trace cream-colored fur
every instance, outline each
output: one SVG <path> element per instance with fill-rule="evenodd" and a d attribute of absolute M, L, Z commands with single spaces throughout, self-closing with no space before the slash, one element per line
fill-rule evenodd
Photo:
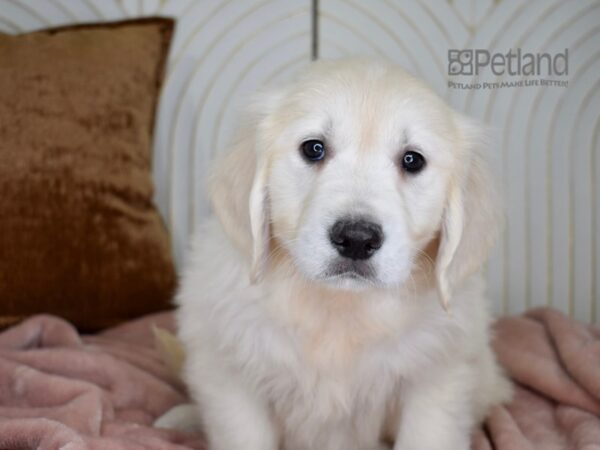
<path fill-rule="evenodd" d="M 488 307 L 479 270 L 496 236 L 501 216 L 481 154 L 482 141 L 477 126 L 450 109 L 423 84 L 393 65 L 364 60 L 317 62 L 297 81 L 274 92 L 259 94 L 232 150 L 215 165 L 209 191 L 217 218 L 209 219 L 197 234 L 177 299 L 179 334 L 187 355 L 183 375 L 198 406 L 198 416 L 213 450 L 375 450 L 391 445 L 398 450 L 468 450 L 471 431 L 491 407 L 509 398 L 510 392 L 489 348 Z M 386 241 L 369 261 L 373 276 L 363 279 L 325 276 L 326 266 L 338 256 L 327 237 L 329 227 L 339 216 L 365 214 L 381 223 Z M 304 139 L 325 139 L 328 155 L 317 165 L 303 160 L 299 148 Z M 417 148 L 428 162 L 419 174 L 406 174 L 397 163 L 407 148 Z"/>

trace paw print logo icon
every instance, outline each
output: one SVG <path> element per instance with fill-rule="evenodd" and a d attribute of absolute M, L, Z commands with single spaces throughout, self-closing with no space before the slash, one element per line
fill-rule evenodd
<path fill-rule="evenodd" d="M 448 75 L 473 75 L 473 50 L 466 50 L 448 49 Z"/>

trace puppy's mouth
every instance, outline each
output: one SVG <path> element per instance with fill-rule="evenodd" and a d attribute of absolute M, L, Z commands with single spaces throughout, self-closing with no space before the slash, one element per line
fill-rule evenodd
<path fill-rule="evenodd" d="M 340 258 L 330 263 L 324 275 L 325 278 L 332 280 L 344 280 L 369 281 L 373 281 L 375 273 L 372 266 L 368 263 L 361 261 L 356 261 L 345 258 Z"/>

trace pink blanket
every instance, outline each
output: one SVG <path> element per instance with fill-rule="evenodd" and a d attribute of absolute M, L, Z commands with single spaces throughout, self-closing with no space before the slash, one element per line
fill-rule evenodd
<path fill-rule="evenodd" d="M 36 316 L 0 334 L 0 449 L 79 450 L 167 450 L 204 448 L 200 438 L 152 428 L 154 419 L 173 406 L 185 401 L 184 388 L 169 372 L 153 347 L 152 324 L 167 329 L 173 329 L 171 314 L 166 313 L 146 317 L 115 328 L 95 336 L 80 336 L 70 324 L 58 318 L 49 316 Z"/>
<path fill-rule="evenodd" d="M 556 311 L 548 309 L 537 309 L 519 317 L 508 317 L 500 319 L 495 325 L 496 333 L 494 347 L 500 361 L 516 385 L 515 397 L 509 406 L 496 408 L 474 439 L 474 450 L 600 450 L 600 329 L 573 321 Z"/>
<path fill-rule="evenodd" d="M 151 428 L 153 420 L 171 407 L 185 401 L 185 390 L 165 367 L 153 345 L 151 325 L 173 330 L 172 317 L 168 314 L 158 314 L 128 323 L 95 336 L 79 336 L 72 326 L 58 318 L 38 316 L 0 334 L 0 448 L 49 450 L 62 448 L 70 450 L 97 449 L 115 450 L 124 449 L 204 449 L 202 438 Z M 558 312 L 546 309 L 533 311 L 524 316 L 504 318 L 497 322 L 495 348 L 500 360 L 517 384 L 515 399 L 509 406 L 497 408 L 474 438 L 473 450 L 600 450 L 600 330 L 570 320 Z"/>

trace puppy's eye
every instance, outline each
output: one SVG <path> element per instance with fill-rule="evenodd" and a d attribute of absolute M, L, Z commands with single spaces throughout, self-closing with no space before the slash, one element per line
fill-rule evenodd
<path fill-rule="evenodd" d="M 303 155 L 308 161 L 315 162 L 322 160 L 325 156 L 325 146 L 323 142 L 319 140 L 307 140 L 301 144 L 301 150 Z"/>
<path fill-rule="evenodd" d="M 409 150 L 403 154 L 401 163 L 404 170 L 410 173 L 414 174 L 422 171 L 426 164 L 425 158 L 418 152 Z"/>

